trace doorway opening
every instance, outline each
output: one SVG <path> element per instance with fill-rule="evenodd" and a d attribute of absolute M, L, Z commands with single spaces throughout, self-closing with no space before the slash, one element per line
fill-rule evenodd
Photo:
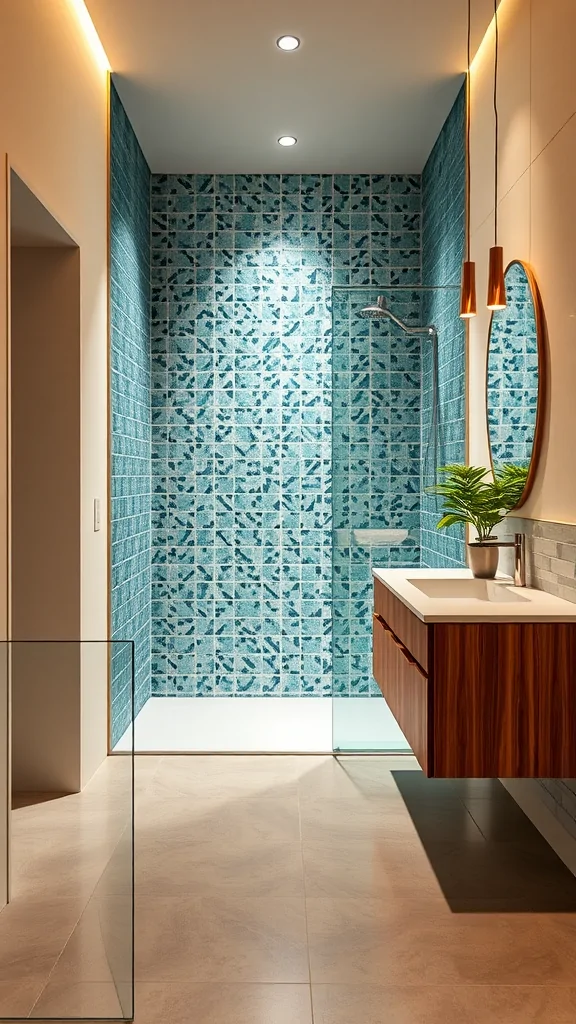
<path fill-rule="evenodd" d="M 78 640 L 80 633 L 80 249 L 15 171 L 11 170 L 10 190 L 11 296 L 10 383 L 11 543 L 10 609 L 12 648 L 12 790 L 17 793 L 75 792 L 80 789 L 80 644 L 36 644 L 24 642 Z"/>

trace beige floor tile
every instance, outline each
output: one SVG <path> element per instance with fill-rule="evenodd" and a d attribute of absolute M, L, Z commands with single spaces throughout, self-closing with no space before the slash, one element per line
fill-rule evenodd
<path fill-rule="evenodd" d="M 374 757 L 365 759 L 344 757 L 344 758 L 328 758 L 314 765 L 299 778 L 298 785 L 300 796 L 308 798 L 373 798 L 380 799 L 399 796 L 392 770 L 421 770 L 414 758 L 390 759 Z"/>
<path fill-rule="evenodd" d="M 0 982 L 0 1018 L 19 1017 L 26 1017 L 34 1005 L 45 984 L 45 977 L 41 975 L 35 980 L 30 979 L 6 981 Z"/>
<path fill-rule="evenodd" d="M 576 976 L 576 943 L 568 941 L 576 936 L 566 928 L 554 932 L 546 918 L 535 915 L 453 914 L 442 899 L 425 904 L 418 898 L 402 900 L 367 900 L 307 899 L 307 917 L 312 981 L 317 983 L 444 984 L 572 984 Z"/>
<path fill-rule="evenodd" d="M 63 983 L 50 980 L 33 1009 L 31 1017 L 35 1019 L 50 1019 L 70 1018 L 91 1019 L 121 1018 L 124 1012 L 114 983 L 82 982 L 67 981 Z"/>
<path fill-rule="evenodd" d="M 146 897 L 137 901 L 136 977 L 138 981 L 170 981 L 274 982 L 301 983 L 308 981 L 308 970 L 304 902 L 297 898 L 232 898 Z"/>
<path fill-rule="evenodd" d="M 23 808 L 13 812 L 12 826 L 15 833 L 22 832 L 23 836 L 29 836 L 33 838 L 35 834 L 42 832 L 51 838 L 57 839 L 65 832 L 68 838 L 80 841 L 84 838 L 89 839 L 96 833 L 101 840 L 111 839 L 131 821 L 130 807 L 126 804 L 112 806 L 95 801 L 84 805 L 77 803 L 73 806 L 42 805 L 36 812 L 23 814 Z"/>
<path fill-rule="evenodd" d="M 146 777 L 151 777 L 158 769 L 160 765 L 165 758 L 164 755 L 134 755 L 134 770 L 136 783 Z"/>
<path fill-rule="evenodd" d="M 164 797 L 178 794 L 199 796 L 204 799 L 234 795 L 257 796 L 261 799 L 275 799 L 297 791 L 297 780 L 306 768 L 305 759 L 294 757 L 267 757 L 241 756 L 237 757 L 199 756 L 175 756 L 164 758 L 150 786 L 150 794 Z"/>
<path fill-rule="evenodd" d="M 43 804 L 35 810 L 28 808 L 14 811 L 12 817 L 12 825 L 15 837 L 21 833 L 23 837 L 29 836 L 31 840 L 39 834 L 54 840 L 65 837 L 70 840 L 81 842 L 82 840 L 91 841 L 94 837 L 111 842 L 131 821 L 131 809 L 129 803 L 123 800 L 112 805 L 96 799 L 82 804 L 78 798 L 74 797 L 74 806 Z"/>
<path fill-rule="evenodd" d="M 307 897 L 362 898 L 385 897 L 413 897 L 416 892 L 425 903 L 430 898 L 441 898 L 442 893 L 435 875 L 418 838 L 401 839 L 394 837 L 387 839 L 350 839 L 341 836 L 330 842 L 304 842 L 303 847 L 304 872 Z"/>
<path fill-rule="evenodd" d="M 296 795 L 288 797 L 279 796 L 275 801 L 250 797 L 228 797 L 224 800 L 207 800 L 203 797 L 192 800 L 188 797 L 147 797 L 138 810 L 136 816 L 136 838 L 139 850 L 143 850 L 149 841 L 155 841 L 160 836 L 167 842 L 192 842 L 197 839 L 236 844 L 255 840 L 277 843 L 291 843 L 300 841 L 300 827 L 298 801 Z"/>
<path fill-rule="evenodd" d="M 105 845 L 109 849 L 113 848 L 122 832 L 131 822 L 131 808 L 124 802 L 119 806 L 107 806 L 100 801 L 84 804 L 78 803 L 76 797 L 74 806 L 41 805 L 37 810 L 30 808 L 17 810 L 12 816 L 12 828 L 13 842 L 23 859 L 27 852 L 40 853 L 45 846 L 59 846 L 64 850 L 100 847 Z"/>
<path fill-rule="evenodd" d="M 12 983 L 24 979 L 34 980 L 45 976 L 51 969 L 78 921 L 83 909 L 83 900 L 32 900 L 16 899 L 0 912 L 0 982 Z"/>
<path fill-rule="evenodd" d="M 576 988 L 562 987 L 472 986 L 425 987 L 421 986 L 313 985 L 314 1024 L 408 1024 L 572 1024 L 576 1018 Z"/>
<path fill-rule="evenodd" d="M 414 840 L 417 834 L 403 801 L 398 795 L 392 795 L 380 801 L 359 798 L 355 800 L 347 799 L 330 799 L 318 798 L 302 799 L 300 805 L 302 838 L 304 842 L 337 842 L 340 837 L 347 840 L 366 839 L 403 839 L 409 842 Z"/>
<path fill-rule="evenodd" d="M 576 915 L 452 914 L 445 902 L 391 772 L 418 769 L 410 758 L 249 757 L 156 757 L 137 760 L 137 1024 L 311 1024 L 304 888 L 317 1024 L 567 1024 L 576 1021 Z M 127 759 L 109 759 L 84 794 L 22 807 L 14 815 L 15 849 L 21 853 L 16 882 L 42 893 L 50 880 L 57 892 L 75 892 L 75 898 L 54 900 L 19 899 L 0 915 L 0 1016 L 23 1013 L 40 997 L 34 1016 L 118 1013 L 109 1005 L 118 983 L 124 995 L 130 974 L 129 832 L 121 839 L 127 808 L 120 784 L 126 776 Z M 97 895 L 83 915 L 94 875 Z"/>
<path fill-rule="evenodd" d="M 99 878 L 91 898 L 96 898 L 114 895 L 127 895 L 132 892 L 133 882 L 133 859 L 137 852 L 131 829 L 124 833 L 107 862 Z"/>
<path fill-rule="evenodd" d="M 275 984 L 169 984 L 138 984 L 136 988 L 136 1009 L 135 1024 L 189 1024 L 193 1021 L 199 1024 L 312 1024 L 309 985 Z"/>
<path fill-rule="evenodd" d="M 285 754 L 261 755 L 256 754 L 222 755 L 201 754 L 199 755 L 165 755 L 161 757 L 160 767 L 178 771 L 182 769 L 195 771 L 200 774 L 213 776 L 218 774 L 231 780 L 239 774 L 249 773 L 259 777 L 271 776 L 295 781 L 306 771 L 321 761 L 332 760 L 331 755 L 305 755 Z"/>
<path fill-rule="evenodd" d="M 110 859 L 112 849 L 95 841 L 93 848 L 89 843 L 71 844 L 71 848 L 66 848 L 65 840 L 58 842 L 46 843 L 33 852 L 28 851 L 25 857 L 16 842 L 13 851 L 12 891 L 14 898 L 26 898 L 31 901 L 35 899 L 54 899 L 77 898 L 88 900 L 95 889 Z"/>
<path fill-rule="evenodd" d="M 261 801 L 267 800 L 273 802 L 290 798 L 296 799 L 298 795 L 297 782 L 291 780 L 287 782 L 255 777 L 251 775 L 241 774 L 236 778 L 227 779 L 219 776 L 212 776 L 204 779 L 191 777 L 187 778 L 184 772 L 177 773 L 181 778 L 167 777 L 159 772 L 144 794 L 144 804 L 147 797 L 159 801 L 181 798 L 204 802 L 213 801 L 217 804 L 242 799 L 257 799 Z"/>
<path fill-rule="evenodd" d="M 248 840 L 230 841 L 211 840 L 203 842 L 193 838 L 187 842 L 172 842 L 161 839 L 148 841 L 136 852 L 136 890 L 139 895 L 174 895 L 187 893 L 193 895 L 229 894 L 239 896 L 304 896 L 304 884 L 301 847 L 299 843 L 275 843 L 256 837 Z M 120 882 L 126 883 L 126 873 L 120 864 L 118 873 Z"/>
<path fill-rule="evenodd" d="M 576 986 L 576 914 L 561 913 L 557 914 L 543 914 L 538 918 L 539 929 L 545 949 L 565 951 L 566 955 L 572 952 L 575 972 L 572 981 Z"/>
<path fill-rule="evenodd" d="M 129 983 L 132 978 L 132 903 L 130 898 L 122 896 L 91 900 L 74 929 L 53 970 L 50 980 L 59 990 L 76 983 L 96 984 Z"/>
<path fill-rule="evenodd" d="M 134 785 L 136 802 L 147 792 L 157 773 L 162 761 L 162 756 L 148 755 L 134 758 Z"/>

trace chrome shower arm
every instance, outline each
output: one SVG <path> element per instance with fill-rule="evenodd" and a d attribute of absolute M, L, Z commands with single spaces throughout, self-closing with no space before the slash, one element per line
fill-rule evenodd
<path fill-rule="evenodd" d="M 434 325 L 418 326 L 409 326 L 396 316 L 388 309 L 386 313 L 387 318 L 393 322 L 405 333 L 409 335 L 427 335 L 437 337 L 437 331 Z"/>

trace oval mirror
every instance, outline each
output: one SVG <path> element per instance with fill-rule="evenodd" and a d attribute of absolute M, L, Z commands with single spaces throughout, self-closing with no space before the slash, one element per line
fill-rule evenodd
<path fill-rule="evenodd" d="M 524 503 L 532 487 L 539 455 L 543 423 L 546 361 L 545 323 L 540 295 L 533 273 L 529 267 L 520 261 L 512 261 L 505 271 L 507 305 L 505 309 L 493 312 L 490 323 L 486 379 L 486 402 L 488 438 L 492 468 L 495 474 L 501 473 L 506 466 L 515 466 L 524 485 L 516 509 Z"/>

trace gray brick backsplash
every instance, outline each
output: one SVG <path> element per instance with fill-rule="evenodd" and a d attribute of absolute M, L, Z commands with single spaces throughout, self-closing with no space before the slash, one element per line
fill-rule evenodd
<path fill-rule="evenodd" d="M 576 544 L 559 542 L 558 545 L 558 553 L 559 557 L 572 563 L 573 569 L 576 565 Z"/>
<path fill-rule="evenodd" d="M 576 525 L 565 524 L 509 517 L 498 531 L 501 537 L 511 532 L 525 532 L 527 540 L 527 581 L 529 585 L 576 603 Z M 540 779 L 539 783 L 544 802 L 570 834 L 576 839 L 576 780 L 564 779 Z M 500 566 L 504 572 L 512 572 L 510 552 L 504 551 Z"/>
<path fill-rule="evenodd" d="M 527 540 L 527 577 L 528 585 L 548 592 L 576 603 L 576 525 L 549 522 L 509 517 L 502 525 L 498 531 L 499 536 L 506 536 L 515 532 L 525 532 Z M 500 567 L 503 571 L 511 573 L 513 555 L 506 550 L 501 553 Z"/>

